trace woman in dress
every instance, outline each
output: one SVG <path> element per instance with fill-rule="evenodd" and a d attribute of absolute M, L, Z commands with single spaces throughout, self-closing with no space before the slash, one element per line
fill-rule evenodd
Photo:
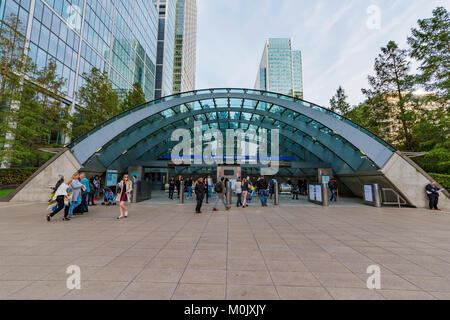
<path fill-rule="evenodd" d="M 117 200 L 118 202 L 119 200 L 120 216 L 116 219 L 121 219 L 129 217 L 128 216 L 128 211 L 125 206 L 125 202 L 131 202 L 132 183 L 130 179 L 128 174 L 125 174 L 122 179 L 122 180 L 118 185 Z"/>

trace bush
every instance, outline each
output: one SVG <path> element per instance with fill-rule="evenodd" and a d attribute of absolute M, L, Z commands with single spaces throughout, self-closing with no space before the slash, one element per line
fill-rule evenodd
<path fill-rule="evenodd" d="M 0 169 L 0 184 L 1 186 L 6 185 L 17 185 L 21 184 L 33 174 L 38 168 L 34 168 L 30 167 L 31 168 L 16 168 Z"/>
<path fill-rule="evenodd" d="M 439 174 L 433 173 L 428 174 L 434 179 L 443 187 L 448 191 L 450 191 L 450 175 Z"/>

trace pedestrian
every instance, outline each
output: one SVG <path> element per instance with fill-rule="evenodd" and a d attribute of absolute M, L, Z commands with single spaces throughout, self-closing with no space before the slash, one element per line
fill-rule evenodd
<path fill-rule="evenodd" d="M 262 176 L 258 179 L 257 184 L 257 185 L 260 195 L 261 203 L 262 207 L 263 207 L 267 206 L 268 190 L 268 184 L 264 176 Z"/>
<path fill-rule="evenodd" d="M 243 199 L 243 208 L 244 208 L 248 207 L 247 200 L 248 194 L 249 196 L 250 187 L 250 183 L 248 177 L 246 179 L 245 177 L 242 183 L 242 187 Z"/>
<path fill-rule="evenodd" d="M 122 180 L 117 186 L 117 196 L 116 200 L 119 201 L 120 216 L 116 219 L 128 218 L 128 211 L 126 207 L 125 206 L 125 202 L 131 202 L 131 193 L 133 189 L 131 180 L 130 179 L 128 174 L 125 174 L 122 179 Z"/>
<path fill-rule="evenodd" d="M 330 202 L 333 202 L 333 198 L 336 203 L 337 201 L 337 193 L 338 187 L 337 182 L 335 178 L 333 178 L 329 181 L 328 186 L 331 192 L 331 195 Z"/>
<path fill-rule="evenodd" d="M 92 177 L 89 181 L 90 193 L 89 191 L 88 198 L 88 204 L 89 206 L 93 206 L 95 205 L 94 200 L 95 188 L 94 181 L 95 177 Z"/>
<path fill-rule="evenodd" d="M 69 202 L 68 193 L 69 185 L 63 181 L 58 187 L 54 194 L 53 200 L 56 200 L 57 204 L 51 214 L 48 214 L 46 218 L 49 223 L 51 219 L 51 218 L 65 208 L 65 201 L 68 200 Z M 68 222 L 71 218 L 68 218 L 68 212 L 65 212 L 63 220 Z"/>
<path fill-rule="evenodd" d="M 299 195 L 300 191 L 299 190 L 299 186 L 298 184 L 294 184 L 292 187 L 291 191 L 292 193 L 292 197 L 293 201 L 294 199 L 299 200 Z"/>
<path fill-rule="evenodd" d="M 207 195 L 207 188 L 206 188 L 202 178 L 200 177 L 195 185 L 195 192 L 197 204 L 196 208 L 196 212 L 197 214 L 201 213 L 201 209 L 202 205 L 205 195 L 205 192 Z"/>
<path fill-rule="evenodd" d="M 187 189 L 188 193 L 186 198 L 192 198 L 193 196 L 193 185 L 194 181 L 193 177 L 191 177 L 187 179 L 186 184 Z"/>
<path fill-rule="evenodd" d="M 98 199 L 100 191 L 101 186 L 101 182 L 99 177 L 100 176 L 96 175 L 93 180 L 94 188 L 94 205 L 96 205 L 95 203 Z"/>
<path fill-rule="evenodd" d="M 218 211 L 216 207 L 220 199 L 222 201 L 227 211 L 228 210 L 232 207 L 230 206 L 228 206 L 225 200 L 225 195 L 226 191 L 224 182 L 226 178 L 222 177 L 221 180 L 216 183 L 214 187 L 214 190 L 216 194 L 216 200 L 213 207 L 213 211 Z"/>
<path fill-rule="evenodd" d="M 207 183 L 207 179 L 206 177 L 203 181 L 204 187 L 205 185 L 205 190 L 206 202 L 208 205 L 209 201 L 209 187 Z"/>
<path fill-rule="evenodd" d="M 438 207 L 439 194 L 442 190 L 438 187 L 436 182 L 434 181 L 433 181 L 427 185 L 426 188 L 426 192 L 429 199 L 429 206 L 430 210 L 436 210 L 441 211 Z"/>
<path fill-rule="evenodd" d="M 242 202 L 242 183 L 241 178 L 238 178 L 235 183 L 235 190 L 237 197 L 237 202 L 236 206 L 239 207 L 243 205 Z"/>
<path fill-rule="evenodd" d="M 58 175 L 57 180 L 57 181 L 54 187 L 50 187 L 51 191 L 49 198 L 49 202 L 51 206 L 52 204 L 52 212 L 54 212 L 58 206 L 58 205 L 56 202 L 54 206 L 55 197 L 54 196 L 59 187 L 63 182 L 64 184 L 64 176 L 62 175 Z"/>
<path fill-rule="evenodd" d="M 83 212 L 88 212 L 88 196 L 90 192 L 89 180 L 86 177 L 84 173 L 81 173 L 80 176 L 80 180 L 81 184 L 83 184 L 85 188 L 82 190 L 81 197 L 81 207 Z"/>
<path fill-rule="evenodd" d="M 69 218 L 73 218 L 74 212 L 73 214 L 74 209 L 81 205 L 81 194 L 84 189 L 85 191 L 85 187 L 79 180 L 80 176 L 78 173 L 74 173 L 70 181 L 69 188 L 69 192 L 72 192 L 72 195 L 71 199 L 70 204 L 68 207 L 68 211 L 67 215 Z"/>
<path fill-rule="evenodd" d="M 169 199 L 170 199 L 174 200 L 173 199 L 174 192 L 176 185 L 175 177 L 172 176 L 169 182 Z"/>

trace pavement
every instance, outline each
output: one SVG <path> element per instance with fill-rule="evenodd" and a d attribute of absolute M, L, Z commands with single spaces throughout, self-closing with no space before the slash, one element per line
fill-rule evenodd
<path fill-rule="evenodd" d="M 222 205 L 219 212 L 212 213 L 210 205 L 204 206 L 202 214 L 196 215 L 192 204 L 179 205 L 175 204 L 152 204 L 152 202 L 129 205 L 129 219 L 115 220 L 120 211 L 117 206 L 106 207 L 98 205 L 90 208 L 90 212 L 65 223 L 59 214 L 50 223 L 45 220 L 46 205 L 41 203 L 0 203 L 0 299 L 153 299 L 162 300 L 175 299 L 290 300 L 327 299 L 450 299 L 450 215 L 421 209 L 401 208 L 375 208 L 367 206 L 337 206 L 326 208 L 301 202 L 297 205 L 270 206 L 263 208 L 254 203 L 248 208 L 233 208 L 226 213 Z M 367 289 L 367 280 L 372 274 L 367 273 L 368 266 L 378 266 L 380 270 L 381 289 Z M 68 289 L 68 279 L 74 279 L 67 272 L 68 266 L 79 266 L 81 273 L 81 289 Z"/>

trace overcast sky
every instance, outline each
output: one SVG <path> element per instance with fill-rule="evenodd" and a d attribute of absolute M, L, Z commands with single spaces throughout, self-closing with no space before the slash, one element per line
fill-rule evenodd
<path fill-rule="evenodd" d="M 448 1 L 432 0 L 338 0 L 198 0 L 198 39 L 196 89 L 216 87 L 238 87 L 253 88 L 265 41 L 271 37 L 293 38 L 294 49 L 301 49 L 303 57 L 304 96 L 306 100 L 325 106 L 329 106 L 329 100 L 339 86 L 343 85 L 351 104 L 357 104 L 364 99 L 360 89 L 367 86 L 367 75 L 373 73 L 374 58 L 378 55 L 380 47 L 385 46 L 389 40 L 395 40 L 401 47 L 406 47 L 406 39 L 418 19 L 431 17 L 432 11 L 436 6 L 444 6 L 448 9 Z M 378 11 L 380 19 L 376 19 Z"/>

